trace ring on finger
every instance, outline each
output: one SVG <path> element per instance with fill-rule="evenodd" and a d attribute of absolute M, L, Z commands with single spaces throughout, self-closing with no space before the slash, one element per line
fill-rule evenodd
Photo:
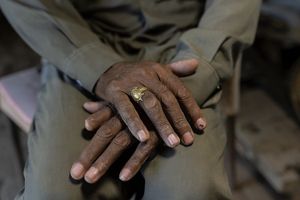
<path fill-rule="evenodd" d="M 143 101 L 142 98 L 145 93 L 145 91 L 148 89 L 145 87 L 134 87 L 130 92 L 130 94 L 134 101 L 138 102 Z"/>

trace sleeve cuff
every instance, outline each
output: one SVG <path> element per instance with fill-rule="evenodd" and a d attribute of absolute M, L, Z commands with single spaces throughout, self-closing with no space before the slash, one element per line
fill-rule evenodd
<path fill-rule="evenodd" d="M 113 49 L 99 41 L 88 44 L 74 51 L 70 56 L 66 58 L 63 64 L 65 73 L 74 79 L 78 80 L 82 85 L 86 89 L 91 92 L 92 92 L 95 85 L 98 79 L 103 72 L 109 67 L 118 62 L 123 61 L 123 58 L 117 54 Z"/>
<path fill-rule="evenodd" d="M 212 64 L 215 57 L 222 46 L 227 37 L 227 35 L 221 32 L 217 31 L 198 29 L 192 29 L 183 34 L 177 47 L 177 52 L 176 56 L 172 59 L 172 63 L 173 62 L 181 60 L 194 58 L 199 61 L 199 65 L 197 69 L 196 73 L 190 76 L 181 78 L 185 85 L 189 88 L 199 105 L 207 106 L 206 101 L 211 98 L 212 95 L 221 88 L 221 79 L 217 71 Z M 216 103 L 214 100 L 212 103 Z"/>
<path fill-rule="evenodd" d="M 190 76 L 181 78 L 187 88 L 189 88 L 193 96 L 196 100 L 199 105 L 203 105 L 211 96 L 214 92 L 220 89 L 220 79 L 217 74 L 217 73 L 214 69 L 208 62 L 203 59 L 198 59 L 199 61 L 199 65 L 197 70 L 196 73 Z"/>
<path fill-rule="evenodd" d="M 204 59 L 209 62 L 211 62 L 220 48 L 221 46 L 228 36 L 226 33 L 219 31 L 195 28 L 187 31 L 182 35 L 179 42 L 177 46 L 177 54 L 195 54 L 195 55 Z M 183 55 L 178 55 L 181 56 Z"/>

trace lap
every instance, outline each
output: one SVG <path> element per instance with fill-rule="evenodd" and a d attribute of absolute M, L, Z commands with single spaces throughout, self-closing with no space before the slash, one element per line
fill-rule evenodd
<path fill-rule="evenodd" d="M 54 67 L 50 66 L 46 68 L 47 74 L 46 81 L 39 95 L 39 103 L 34 122 L 33 129 L 29 136 L 28 142 L 29 156 L 24 174 L 25 174 L 25 187 L 20 199 L 32 200 L 63 199 L 61 200 L 71 199 L 73 200 L 90 199 L 102 197 L 101 199 L 120 199 L 120 193 L 118 184 L 115 180 L 108 176 L 96 186 L 90 187 L 86 184 L 72 184 L 69 178 L 69 171 L 72 164 L 78 157 L 80 153 L 88 141 L 83 138 L 82 133 L 84 126 L 84 121 L 88 114 L 82 108 L 83 103 L 89 100 L 71 85 L 62 81 Z"/>
<path fill-rule="evenodd" d="M 39 104 L 33 130 L 29 137 L 28 143 L 29 151 L 29 156 L 25 173 L 25 188 L 19 199 L 31 200 L 48 199 L 60 199 L 64 200 L 69 199 L 75 200 L 88 199 L 123 199 L 122 194 L 122 183 L 117 179 L 118 175 L 118 170 L 114 176 L 107 175 L 95 186 L 89 187 L 85 184 L 72 184 L 69 180 L 69 170 L 71 166 L 88 142 L 82 136 L 82 132 L 84 125 L 84 121 L 88 114 L 82 108 L 82 104 L 89 99 L 71 85 L 61 80 L 53 66 L 50 66 L 46 82 L 39 96 Z M 164 150 L 146 165 L 143 171 L 145 179 L 145 183 L 144 199 L 170 199 L 174 200 L 179 199 L 226 199 L 229 195 L 228 185 L 223 166 L 223 153 L 225 142 L 225 134 L 216 113 L 213 109 L 205 109 L 204 113 L 208 121 L 208 126 L 204 135 L 198 135 L 193 145 L 189 147 L 180 146 L 173 150 Z"/>
<path fill-rule="evenodd" d="M 208 124 L 203 135 L 196 135 L 195 140 L 192 146 L 186 147 L 181 145 L 174 149 L 164 149 L 144 168 L 145 184 L 145 190 L 144 199 L 167 199 L 178 200 L 185 199 L 206 200 L 229 199 L 231 195 L 226 175 L 224 169 L 223 159 L 226 137 L 223 127 L 218 115 L 214 109 L 203 109 L 203 113 L 207 120 Z"/>

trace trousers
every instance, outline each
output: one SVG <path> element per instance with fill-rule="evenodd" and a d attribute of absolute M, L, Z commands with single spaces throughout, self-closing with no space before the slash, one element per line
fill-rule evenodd
<path fill-rule="evenodd" d="M 54 66 L 49 64 L 43 68 L 43 86 L 39 94 L 39 102 L 32 129 L 28 139 L 28 158 L 24 172 L 25 180 L 24 188 L 17 195 L 16 200 L 92 200 L 96 199 L 107 200 L 137 199 L 152 200 L 208 200 L 231 199 L 231 194 L 226 174 L 224 168 L 224 152 L 226 140 L 225 130 L 218 114 L 213 105 L 202 109 L 208 125 L 203 134 L 196 135 L 193 145 L 187 147 L 180 145 L 174 149 L 163 148 L 152 158 L 147 162 L 139 174 L 131 181 L 124 183 L 118 179 L 119 169 L 117 164 L 97 183 L 91 185 L 85 182 L 77 183 L 72 182 L 69 177 L 69 171 L 72 164 L 89 141 L 84 138 L 84 121 L 88 114 L 83 110 L 82 104 L 90 99 L 72 85 L 64 80 Z"/>

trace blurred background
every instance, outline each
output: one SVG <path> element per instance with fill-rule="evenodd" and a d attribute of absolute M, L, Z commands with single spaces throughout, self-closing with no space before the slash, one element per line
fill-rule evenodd
<path fill-rule="evenodd" d="M 234 108 L 229 111 L 224 111 L 224 123 L 227 127 L 228 137 L 228 147 L 226 164 L 235 200 L 247 200 L 300 199 L 300 0 L 269 0 L 263 2 L 255 44 L 245 52 L 240 71 L 236 70 L 234 78 L 225 84 L 225 106 L 229 104 Z M 0 115 L 0 162 L 0 200 L 11 200 L 23 185 L 22 170 L 26 156 L 26 140 L 29 123 L 27 119 L 33 116 L 35 101 L 35 95 L 39 87 L 38 74 L 36 68 L 40 62 L 40 57 L 27 46 L 12 29 L 0 11 L 0 107 L 2 111 Z M 16 104 L 22 104 L 20 108 L 16 108 Z"/>

